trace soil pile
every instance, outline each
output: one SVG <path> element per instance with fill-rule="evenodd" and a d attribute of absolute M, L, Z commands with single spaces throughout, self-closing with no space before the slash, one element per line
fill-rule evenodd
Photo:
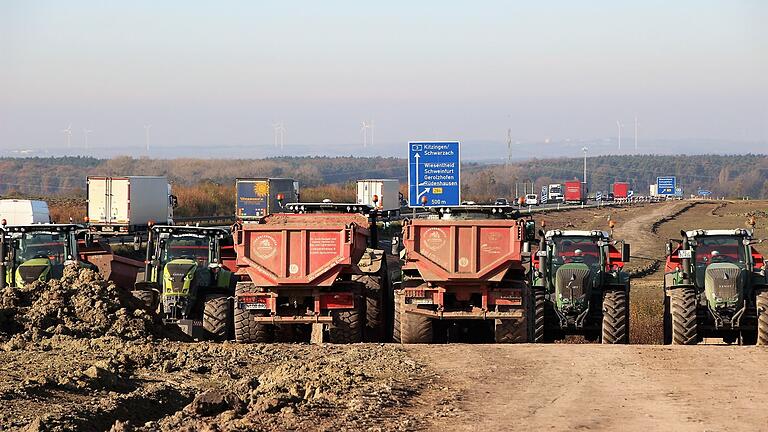
<path fill-rule="evenodd" d="M 141 303 L 129 293 L 104 280 L 98 273 L 88 269 L 81 269 L 74 265 L 65 268 L 62 279 L 45 282 L 36 281 L 23 287 L 6 287 L 0 294 L 0 348 L 11 350 L 22 348 L 29 342 L 37 342 L 54 336 L 76 338 L 92 338 L 104 336 L 115 336 L 128 341 L 160 335 L 161 327 L 157 317 L 143 308 Z"/>

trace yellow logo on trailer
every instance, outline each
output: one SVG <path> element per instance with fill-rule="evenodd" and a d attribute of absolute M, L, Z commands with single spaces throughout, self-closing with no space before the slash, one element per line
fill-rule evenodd
<path fill-rule="evenodd" d="M 255 182 L 254 187 L 253 189 L 255 194 L 260 195 L 268 195 L 269 191 L 269 186 L 268 182 Z"/>

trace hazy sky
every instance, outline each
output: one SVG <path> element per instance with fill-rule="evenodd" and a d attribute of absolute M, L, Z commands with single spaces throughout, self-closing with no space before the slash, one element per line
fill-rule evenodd
<path fill-rule="evenodd" d="M 72 147 L 84 147 L 84 129 L 90 129 L 91 147 L 139 154 L 144 144 L 144 124 L 150 124 L 153 148 L 199 147 L 249 151 L 251 156 L 272 151 L 274 122 L 282 121 L 286 128 L 286 152 L 299 147 L 301 152 L 357 152 L 361 146 L 360 121 L 373 118 L 375 124 L 374 146 L 380 151 L 403 147 L 409 139 L 448 138 L 470 142 L 503 142 L 510 126 L 516 141 L 593 140 L 617 135 L 617 119 L 625 123 L 625 140 L 631 140 L 634 115 L 639 116 L 642 139 L 703 139 L 749 141 L 753 151 L 768 141 L 768 1 L 557 1 L 537 2 L 401 1 L 375 2 L 306 1 L 244 2 L 150 1 L 111 2 L 0 0 L 0 149 L 66 149 L 63 129 L 72 124 Z"/>

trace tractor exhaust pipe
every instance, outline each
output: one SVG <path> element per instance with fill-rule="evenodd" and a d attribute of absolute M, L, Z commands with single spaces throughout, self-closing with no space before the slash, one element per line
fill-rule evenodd
<path fill-rule="evenodd" d="M 6 244 L 5 239 L 5 235 L 4 231 L 0 231 L 0 236 L 3 236 L 0 240 L 0 289 L 4 289 L 7 285 L 6 255 L 5 246 Z"/>
<path fill-rule="evenodd" d="M 148 235 L 147 242 L 146 256 L 145 261 L 145 267 L 144 282 L 151 283 L 151 265 L 152 257 L 154 253 L 154 241 L 153 232 L 150 228 Z"/>
<path fill-rule="evenodd" d="M 539 267 L 539 271 L 543 280 L 545 289 L 547 288 L 547 276 L 546 253 L 546 240 L 543 231 L 540 231 L 540 241 L 538 253 L 539 254 L 538 261 Z"/>
<path fill-rule="evenodd" d="M 691 262 L 689 258 L 682 258 L 681 263 L 683 270 L 683 277 L 682 279 L 684 284 L 689 284 L 690 280 Z M 682 248 L 684 250 L 689 250 L 689 240 L 687 236 L 684 231 L 680 231 L 683 235 Z"/>

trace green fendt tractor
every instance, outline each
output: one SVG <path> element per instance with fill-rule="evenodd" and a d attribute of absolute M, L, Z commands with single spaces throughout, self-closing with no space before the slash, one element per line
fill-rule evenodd
<path fill-rule="evenodd" d="M 630 286 L 629 275 L 623 271 L 623 264 L 629 260 L 630 249 L 628 244 L 622 241 L 611 241 L 609 233 L 602 231 L 575 231 L 554 230 L 546 232 L 539 231 L 541 238 L 533 275 L 534 315 L 531 330 L 534 342 L 545 342 L 561 339 L 570 334 L 583 335 L 587 340 L 610 344 L 627 344 L 629 337 L 629 298 Z M 616 248 L 620 244 L 621 250 Z"/>
<path fill-rule="evenodd" d="M 727 343 L 755 344 L 768 345 L 768 288 L 764 258 L 751 246 L 762 241 L 753 238 L 752 231 L 745 229 L 703 230 L 681 231 L 682 240 L 671 240 L 667 245 L 667 256 L 664 281 L 664 342 L 668 344 L 687 345 L 695 344 L 706 338 L 721 338 Z"/>
<path fill-rule="evenodd" d="M 178 226 L 153 226 L 147 244 L 147 262 L 143 281 L 136 284 L 133 294 L 159 313 L 165 323 L 178 325 L 183 331 L 193 337 L 203 339 L 224 340 L 230 337 L 232 326 L 232 300 L 234 293 L 235 277 L 223 262 L 222 247 L 232 248 L 232 238 L 229 229 L 214 227 Z"/>
<path fill-rule="evenodd" d="M 93 266 L 79 260 L 77 244 L 77 234 L 83 232 L 83 227 L 73 224 L 33 224 L 25 225 L 2 226 L 3 240 L 0 247 L 0 254 L 3 258 L 0 264 L 3 268 L 0 272 L 4 273 L 5 277 L 2 281 L 2 286 L 16 286 L 20 287 L 35 281 L 45 281 L 62 278 L 64 266 L 71 264 L 77 264 L 83 267 L 95 268 Z"/>

